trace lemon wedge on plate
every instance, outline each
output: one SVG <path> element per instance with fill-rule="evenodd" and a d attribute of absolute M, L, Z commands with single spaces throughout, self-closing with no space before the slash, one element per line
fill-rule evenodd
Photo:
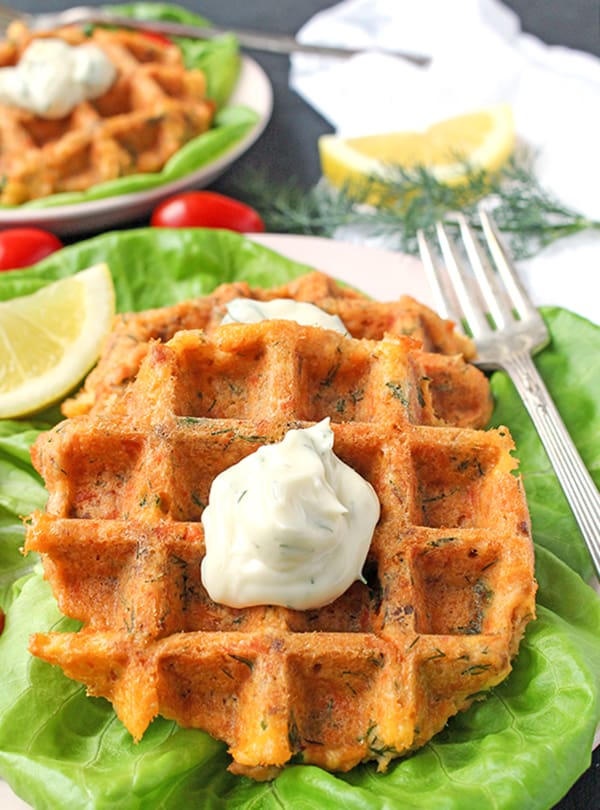
<path fill-rule="evenodd" d="M 393 165 L 408 169 L 422 166 L 429 169 L 441 183 L 457 184 L 466 178 L 466 166 L 495 172 L 506 161 L 514 149 L 515 139 L 513 115 L 509 105 L 501 104 L 441 121 L 420 132 L 395 132 L 350 138 L 343 138 L 333 135 L 320 136 L 319 149 L 322 172 L 332 185 L 352 189 L 364 189 L 367 180 L 377 176 L 384 178 Z"/>
<path fill-rule="evenodd" d="M 102 263 L 49 284 L 32 294 L 0 302 L 0 418 L 18 417 L 30 414 L 56 402 L 68 393 L 78 383 L 97 360 L 103 340 L 111 326 L 115 310 L 115 296 L 112 278 L 108 266 Z"/>

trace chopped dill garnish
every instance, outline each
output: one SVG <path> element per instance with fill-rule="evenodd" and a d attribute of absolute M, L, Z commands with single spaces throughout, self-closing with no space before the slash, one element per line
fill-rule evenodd
<path fill-rule="evenodd" d="M 237 195 L 260 211 L 268 231 L 327 236 L 343 236 L 344 228 L 364 230 L 365 237 L 385 237 L 387 247 L 409 253 L 418 254 L 416 232 L 422 228 L 432 236 L 435 222 L 458 210 L 462 210 L 475 230 L 482 229 L 477 214 L 477 204 L 484 198 L 489 199 L 497 225 L 505 235 L 509 248 L 517 259 L 530 257 L 555 240 L 588 229 L 600 229 L 600 222 L 589 219 L 560 201 L 540 185 L 534 170 L 534 153 L 520 150 L 496 173 L 465 167 L 465 181 L 459 185 L 449 186 L 439 181 L 430 169 L 421 166 L 409 169 L 390 166 L 385 181 L 378 177 L 366 178 L 364 185 L 336 190 L 323 181 L 307 192 L 295 178 L 276 186 L 263 172 L 246 173 L 240 180 Z M 381 202 L 377 207 L 363 204 L 375 186 Z"/>

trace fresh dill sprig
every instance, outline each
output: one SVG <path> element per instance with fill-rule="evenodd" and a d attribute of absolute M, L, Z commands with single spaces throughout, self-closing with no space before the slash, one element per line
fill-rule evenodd
<path fill-rule="evenodd" d="M 447 185 L 436 178 L 432 171 L 424 167 L 411 168 L 389 167 L 385 181 L 378 177 L 365 178 L 364 184 L 336 190 L 322 182 L 307 192 L 294 178 L 276 186 L 265 173 L 248 174 L 240 181 L 238 195 L 260 211 L 268 231 L 275 232 L 329 236 L 346 228 L 359 229 L 370 237 L 384 237 L 388 246 L 409 253 L 418 254 L 416 234 L 419 228 L 431 233 L 435 222 L 460 209 L 474 228 L 480 228 L 476 205 L 483 199 L 489 199 L 499 228 L 506 236 L 510 249 L 516 258 L 530 257 L 555 240 L 588 229 L 600 229 L 600 222 L 592 220 L 563 204 L 540 185 L 535 173 L 533 156 L 522 151 L 496 173 L 465 167 L 465 179 L 458 185 Z M 366 204 L 375 189 L 378 197 L 378 207 Z"/>
<path fill-rule="evenodd" d="M 268 231 L 278 233 L 331 236 L 338 227 L 357 223 L 359 217 L 355 211 L 356 202 L 352 197 L 320 184 L 307 192 L 294 178 L 276 187 L 266 173 L 256 171 L 244 173 L 236 194 L 260 211 Z"/>
<path fill-rule="evenodd" d="M 523 258 L 534 255 L 546 246 L 561 238 L 590 229 L 600 229 L 600 222 L 592 220 L 564 204 L 540 185 L 531 164 L 512 160 L 504 169 L 496 184 L 497 188 L 493 190 L 494 218 L 499 228 L 510 236 L 513 250 L 518 257 Z"/>

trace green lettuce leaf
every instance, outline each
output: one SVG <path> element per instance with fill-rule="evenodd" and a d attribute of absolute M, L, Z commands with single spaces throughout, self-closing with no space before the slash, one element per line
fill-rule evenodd
<path fill-rule="evenodd" d="M 600 600 L 580 576 L 590 570 L 583 544 L 565 505 L 557 496 L 557 485 L 516 394 L 500 374 L 492 382 L 498 401 L 493 421 L 508 424 L 513 432 L 528 493 L 537 546 L 538 618 L 529 626 L 511 675 L 484 700 L 456 717 L 424 749 L 391 764 L 387 773 L 379 774 L 371 763 L 339 776 L 311 766 L 292 766 L 269 784 L 230 775 L 225 745 L 196 730 L 185 730 L 164 719 L 155 720 L 139 745 L 135 745 L 105 700 L 85 697 L 84 688 L 27 652 L 27 637 L 33 632 L 77 627 L 61 615 L 38 569 L 17 580 L 23 530 L 19 515 L 44 504 L 45 492 L 28 459 L 28 448 L 43 426 L 38 422 L 0 422 L 0 490 L 2 494 L 0 577 L 4 577 L 0 598 L 8 615 L 0 643 L 3 679 L 0 691 L 0 773 L 20 796 L 37 808 L 160 808 L 164 810 L 186 807 L 281 810 L 285 808 L 408 808 L 452 810 L 491 808 L 498 810 L 549 810 L 589 764 L 593 735 L 600 718 Z M 103 259 L 113 270 L 119 309 L 142 309 L 202 294 L 221 282 L 244 278 L 253 284 L 271 285 L 299 275 L 307 269 L 239 236 L 225 231 L 147 229 L 108 234 L 66 248 L 30 269 L 1 275 L 0 301 L 29 291 Z M 597 343 L 600 330 L 562 309 L 545 310 L 554 344 L 539 357 L 540 367 L 594 476 L 598 473 Z M 566 412 L 574 401 L 580 414 Z M 586 345 L 586 362 L 578 359 Z"/>
<path fill-rule="evenodd" d="M 32 293 L 49 282 L 66 276 L 99 262 L 107 261 L 115 284 L 117 311 L 138 311 L 152 307 L 172 304 L 190 297 L 206 294 L 219 284 L 243 279 L 254 285 L 265 286 L 283 283 L 308 271 L 308 266 L 290 260 L 233 232 L 224 230 L 192 228 L 188 229 L 144 228 L 107 233 L 69 246 L 51 255 L 31 268 L 0 274 L 0 301 Z"/>
<path fill-rule="evenodd" d="M 170 159 L 160 172 L 134 174 L 98 184 L 85 191 L 59 193 L 24 203 L 19 208 L 35 209 L 77 204 L 119 195 L 145 191 L 177 180 L 213 162 L 226 153 L 247 134 L 252 130 L 258 120 L 258 114 L 250 108 L 240 105 L 226 105 L 238 80 L 241 63 L 237 41 L 229 34 L 212 40 L 202 41 L 181 37 L 173 38 L 181 49 L 186 67 L 203 69 L 206 75 L 208 96 L 216 102 L 217 110 L 213 128 L 191 140 Z M 109 11 L 139 19 L 151 19 L 166 20 L 203 26 L 210 25 L 206 19 L 176 5 L 160 3 L 132 3 L 104 7 Z"/>
<path fill-rule="evenodd" d="M 24 536 L 24 526 L 18 518 L 27 515 L 35 509 L 44 507 L 47 495 L 40 477 L 30 464 L 29 447 L 39 434 L 41 427 L 23 423 L 0 420 L 0 606 L 7 606 L 10 600 L 11 586 L 15 580 L 32 568 L 34 555 L 27 559 L 20 552 Z"/>

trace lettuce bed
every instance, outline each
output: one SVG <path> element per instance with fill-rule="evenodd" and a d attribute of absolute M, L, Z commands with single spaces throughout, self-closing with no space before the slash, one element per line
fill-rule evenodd
<path fill-rule="evenodd" d="M 499 373 L 491 381 L 498 403 L 493 422 L 509 424 L 516 439 L 531 510 L 537 549 L 538 619 L 530 625 L 511 676 L 485 700 L 453 719 L 433 741 L 412 756 L 392 764 L 387 774 L 378 774 L 372 765 L 362 766 L 340 777 L 311 766 L 292 766 L 271 783 L 261 784 L 228 774 L 226 747 L 200 731 L 185 730 L 163 719 L 156 720 L 136 747 L 105 700 L 86 697 L 83 688 L 26 652 L 28 633 L 74 626 L 61 615 L 33 559 L 19 555 L 24 533 L 18 516 L 44 504 L 45 490 L 29 462 L 28 448 L 38 432 L 58 416 L 48 411 L 37 422 L 0 421 L 0 601 L 7 612 L 6 628 L 0 639 L 3 684 L 0 690 L 0 773 L 24 799 L 37 808 L 201 808 L 254 809 L 386 808 L 456 810 L 551 808 L 589 763 L 593 736 L 600 717 L 600 600 L 584 582 L 592 570 L 575 524 L 535 434 L 510 383 Z M 274 284 L 303 273 L 306 269 L 234 234 L 219 231 L 146 229 L 105 235 L 68 247 L 31 269 L 0 277 L 0 301 L 28 292 L 51 280 L 105 259 L 113 269 L 119 309 L 141 309 L 201 294 L 223 281 L 242 278 L 256 284 Z M 563 309 L 544 309 L 554 342 L 539 358 L 540 368 L 597 483 L 600 471 L 599 373 L 600 329 Z"/>
<path fill-rule="evenodd" d="M 226 105 L 237 81 L 241 63 L 236 39 L 229 34 L 212 40 L 202 41 L 179 37 L 173 38 L 182 50 L 186 68 L 202 68 L 206 74 L 209 96 L 218 104 L 213 128 L 193 139 L 175 153 L 160 172 L 135 174 L 98 184 L 85 191 L 60 193 L 24 203 L 19 209 L 35 209 L 82 203 L 119 195 L 145 191 L 175 181 L 217 160 L 243 138 L 257 123 L 258 115 L 253 109 L 240 105 Z M 160 19 L 202 26 L 210 25 L 206 19 L 176 5 L 149 2 L 106 6 L 106 10 L 140 19 Z M 6 206 L 0 206 L 0 210 L 11 210 Z"/>

